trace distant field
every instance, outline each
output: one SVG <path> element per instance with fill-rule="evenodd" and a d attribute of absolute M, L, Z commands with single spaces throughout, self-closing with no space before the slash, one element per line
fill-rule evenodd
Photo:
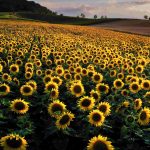
<path fill-rule="evenodd" d="M 150 22 L 149 20 L 145 20 L 129 19 L 124 19 L 126 20 L 122 20 L 114 21 L 115 22 L 104 23 L 93 25 L 91 26 L 98 27 L 103 27 L 103 28 L 115 30 L 120 31 L 134 33 L 139 34 L 146 35 L 150 36 Z"/>
<path fill-rule="evenodd" d="M 5 13 L 0 13 L 0 19 L 10 19 L 25 20 L 39 21 L 44 22 L 58 24 L 62 24 L 79 25 L 85 25 L 98 24 L 103 23 L 117 21 L 121 19 L 115 18 L 101 19 L 96 19 L 82 18 L 74 17 L 54 15 L 48 15 L 35 13 L 27 12 L 19 12 L 15 13 L 3 12 Z"/>

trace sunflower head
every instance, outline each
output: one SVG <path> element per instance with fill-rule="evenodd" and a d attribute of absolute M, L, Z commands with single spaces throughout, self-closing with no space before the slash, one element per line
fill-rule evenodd
<path fill-rule="evenodd" d="M 114 87 L 117 89 L 121 89 L 124 85 L 124 84 L 121 79 L 116 79 L 113 83 Z"/>
<path fill-rule="evenodd" d="M 4 73 L 3 75 L 2 73 L 2 80 L 5 81 L 9 82 L 13 80 L 12 79 L 11 77 L 8 73 Z"/>
<path fill-rule="evenodd" d="M 34 90 L 32 86 L 30 85 L 23 85 L 22 87 L 21 85 L 20 92 L 23 96 L 29 96 L 33 95 Z"/>
<path fill-rule="evenodd" d="M 98 83 L 102 82 L 103 78 L 102 74 L 98 73 L 95 72 L 92 77 L 93 82 Z"/>
<path fill-rule="evenodd" d="M 126 95 L 127 97 L 129 93 L 127 89 L 123 89 L 121 92 L 122 95 L 126 97 Z"/>
<path fill-rule="evenodd" d="M 115 71 L 117 70 L 111 70 L 110 73 L 110 77 L 116 77 L 117 72 Z"/>
<path fill-rule="evenodd" d="M 54 76 L 53 78 L 52 76 L 52 81 L 58 84 L 59 87 L 62 83 L 62 79 L 60 77 L 56 76 Z"/>
<path fill-rule="evenodd" d="M 31 80 L 27 82 L 26 85 L 30 85 L 34 90 L 35 92 L 37 89 L 37 85 L 36 81 L 32 80 Z"/>
<path fill-rule="evenodd" d="M 19 72 L 19 66 L 17 64 L 13 64 L 9 67 L 11 68 L 9 69 L 11 73 L 15 74 Z"/>
<path fill-rule="evenodd" d="M 57 99 L 59 95 L 59 93 L 58 89 L 52 89 L 50 93 L 50 98 L 53 99 Z"/>
<path fill-rule="evenodd" d="M 134 102 L 134 108 L 135 110 L 139 110 L 141 108 L 142 104 L 142 100 L 139 98 L 140 99 L 135 99 Z"/>
<path fill-rule="evenodd" d="M 105 120 L 105 117 L 101 111 L 97 110 L 94 110 L 91 112 L 90 113 L 88 116 L 89 119 L 89 123 L 95 126 L 102 126 Z"/>
<path fill-rule="evenodd" d="M 28 71 L 26 72 L 25 73 L 25 78 L 27 79 L 31 79 L 33 75 L 33 73 Z"/>
<path fill-rule="evenodd" d="M 150 80 L 142 80 L 141 87 L 143 89 L 148 91 L 149 89 L 150 91 Z"/>
<path fill-rule="evenodd" d="M 3 67 L 0 63 L 0 73 L 2 73 L 3 69 Z"/>
<path fill-rule="evenodd" d="M 138 65 L 138 67 L 137 65 L 135 69 L 137 73 L 142 73 L 144 69 L 145 68 L 141 65 Z"/>
<path fill-rule="evenodd" d="M 81 108 L 79 109 L 85 111 L 90 110 L 94 107 L 95 103 L 95 99 L 92 97 L 85 96 L 81 98 L 78 103 L 78 107 Z"/>
<path fill-rule="evenodd" d="M 45 86 L 45 91 L 46 93 L 51 91 L 53 89 L 58 89 L 58 84 L 55 82 L 52 81 L 48 82 Z"/>
<path fill-rule="evenodd" d="M 129 85 L 129 90 L 133 93 L 137 93 L 141 88 L 138 82 L 134 82 Z"/>
<path fill-rule="evenodd" d="M 109 86 L 106 84 L 102 83 L 98 83 L 96 86 L 96 90 L 100 93 L 105 93 L 106 95 L 109 91 Z"/>
<path fill-rule="evenodd" d="M 75 82 L 71 85 L 70 89 L 71 93 L 77 97 L 79 97 L 83 95 L 85 93 L 84 88 L 84 87 L 80 81 L 76 82 Z"/>
<path fill-rule="evenodd" d="M 46 84 L 52 80 L 52 79 L 51 75 L 46 75 L 45 77 L 44 75 L 43 82 Z"/>
<path fill-rule="evenodd" d="M 63 67 L 56 67 L 56 70 L 55 71 L 58 76 L 63 76 L 64 72 L 64 71 Z"/>
<path fill-rule="evenodd" d="M 1 141 L 1 146 L 2 146 L 4 150 L 26 150 L 27 146 L 27 142 L 24 137 L 19 136 L 21 135 L 15 134 L 12 134 L 2 137 L 0 141 Z"/>
<path fill-rule="evenodd" d="M 150 122 L 150 109 L 145 107 L 143 107 L 145 108 L 141 110 L 139 114 L 138 121 L 139 124 L 142 125 L 148 125 Z"/>
<path fill-rule="evenodd" d="M 100 99 L 100 95 L 101 96 L 99 92 L 94 90 L 93 89 L 90 93 L 91 98 L 92 97 L 97 101 L 101 100 Z"/>
<path fill-rule="evenodd" d="M 5 84 L 0 84 L 0 96 L 4 96 L 8 94 L 9 92 L 10 94 L 10 88 L 7 84 L 3 83 Z"/>
<path fill-rule="evenodd" d="M 16 99 L 12 101 L 10 107 L 11 111 L 12 111 L 18 114 L 24 114 L 28 111 L 29 107 L 28 103 L 29 104 L 30 103 L 23 101 L 25 100 L 18 99 Z"/>
<path fill-rule="evenodd" d="M 114 150 L 114 148 L 111 143 L 111 142 L 107 140 L 107 137 L 104 137 L 100 135 L 97 136 L 99 137 L 93 137 L 93 138 L 89 140 L 89 143 L 87 147 L 87 150 Z"/>
<path fill-rule="evenodd" d="M 74 118 L 74 114 L 73 114 L 69 112 L 65 112 L 60 116 L 58 117 L 56 123 L 56 127 L 59 129 L 63 129 L 63 130 L 67 128 L 70 124 L 70 123 L 73 119 Z"/>
<path fill-rule="evenodd" d="M 48 113 L 53 117 L 57 117 L 61 114 L 66 110 L 66 105 L 62 102 L 61 102 L 58 100 L 54 100 L 53 102 L 49 104 L 48 109 Z"/>
<path fill-rule="evenodd" d="M 106 116 L 110 115 L 111 110 L 110 107 L 111 107 L 109 103 L 107 102 L 103 102 L 99 103 L 98 107 L 96 108 L 104 114 L 104 116 Z"/>
<path fill-rule="evenodd" d="M 144 96 L 145 99 L 150 102 L 150 92 L 146 92 L 146 94 Z"/>

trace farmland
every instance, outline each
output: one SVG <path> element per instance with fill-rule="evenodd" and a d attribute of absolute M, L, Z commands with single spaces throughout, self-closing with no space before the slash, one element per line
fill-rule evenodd
<path fill-rule="evenodd" d="M 0 145 L 0 149 L 7 150 L 89 150 L 131 150 L 135 149 L 142 150 L 146 150 L 150 148 L 150 37 L 105 30 L 101 28 L 86 27 L 69 25 L 60 25 L 36 22 L 16 20 L 15 21 L 1 20 L 0 23 Z"/>

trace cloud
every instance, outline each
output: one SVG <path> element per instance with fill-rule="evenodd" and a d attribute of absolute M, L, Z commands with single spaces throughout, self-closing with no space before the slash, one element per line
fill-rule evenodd
<path fill-rule="evenodd" d="M 87 17 L 93 17 L 95 13 L 96 14 L 100 17 L 102 15 L 106 15 L 109 17 L 114 17 L 133 18 L 143 18 L 143 17 L 145 14 L 150 15 L 150 10 L 149 12 L 150 4 L 150 0 L 106 0 L 94 0 L 72 0 L 74 1 L 66 0 L 36 0 L 36 1 L 52 10 L 53 11 L 57 11 L 59 14 L 62 13 L 65 15 L 76 16 L 82 14 L 80 13 L 84 13 Z"/>

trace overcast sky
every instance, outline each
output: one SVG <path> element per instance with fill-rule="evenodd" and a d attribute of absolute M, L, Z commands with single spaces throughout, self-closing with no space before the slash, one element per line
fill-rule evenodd
<path fill-rule="evenodd" d="M 57 11 L 59 15 L 61 13 L 65 15 L 74 16 L 81 15 L 79 14 L 83 13 L 88 17 L 93 17 L 95 13 L 96 14 L 97 14 L 99 18 L 102 15 L 106 15 L 109 17 L 114 17 L 133 18 L 143 18 L 143 17 L 146 13 L 149 17 L 150 15 L 150 0 L 32 0 L 36 2 L 37 2 L 53 11 Z"/>

